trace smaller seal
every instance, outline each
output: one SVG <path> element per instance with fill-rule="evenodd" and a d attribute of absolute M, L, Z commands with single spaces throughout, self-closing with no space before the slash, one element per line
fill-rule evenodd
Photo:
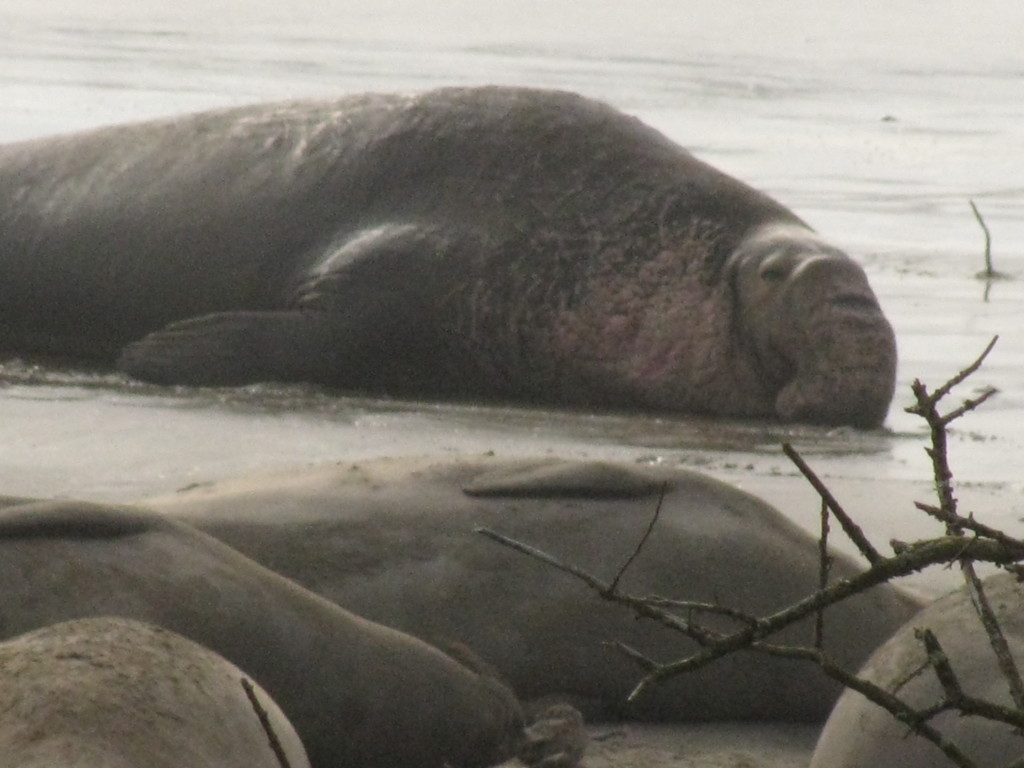
<path fill-rule="evenodd" d="M 738 653 L 703 669 L 653 687 L 628 708 L 623 703 L 641 675 L 635 663 L 607 646 L 616 639 L 654 659 L 675 659 L 697 648 L 692 640 L 651 622 L 638 622 L 629 609 L 602 601 L 583 584 L 472 532 L 475 527 L 487 527 L 530 544 L 609 580 L 630 557 L 657 507 L 660 511 L 657 525 L 620 584 L 628 592 L 723 604 L 763 617 L 803 598 L 818 580 L 818 549 L 814 539 L 761 499 L 707 476 L 674 467 L 599 461 L 468 456 L 390 458 L 329 465 L 226 480 L 143 502 L 171 518 L 185 520 L 317 593 L 364 616 L 430 641 L 461 640 L 495 668 L 524 701 L 566 694 L 590 719 L 822 721 L 842 689 L 806 662 Z M 853 669 L 921 606 L 915 599 L 888 584 L 828 609 L 828 652 Z M 838 579 L 861 571 L 850 558 L 835 554 L 832 573 Z M 778 641 L 802 642 L 811 629 L 803 624 L 783 632 Z M 722 631 L 735 627 L 723 619 Z"/>
<path fill-rule="evenodd" d="M 1004 706 L 1013 707 L 1006 678 L 1000 670 L 988 636 L 966 589 L 959 589 L 935 601 L 910 620 L 873 654 L 856 675 L 880 687 L 916 710 L 925 710 L 940 701 L 944 693 L 917 633 L 920 629 L 929 628 L 938 640 L 966 695 Z M 876 768 L 883 765 L 904 768 L 941 768 L 952 764 L 936 745 L 911 731 L 909 726 L 853 690 L 847 690 L 840 698 L 827 721 L 816 746 L 810 768 Z M 978 766 L 1007 766 L 1018 762 L 1022 752 L 1021 734 L 1013 726 L 980 716 L 963 716 L 952 707 L 931 716 L 927 722 Z M 983 580 L 983 587 L 1007 643 L 1011 656 L 1019 663 L 1024 657 L 1024 587 L 1010 573 L 1001 573 Z"/>
<path fill-rule="evenodd" d="M 270 695 L 234 665 L 212 651 L 177 634 L 145 623 L 117 618 L 103 617 L 62 622 L 0 643 L 0 668 L 4 677 L 0 690 L 0 754 L 4 765 L 25 768 L 91 768 L 121 766 L 145 766 L 155 768 L 280 768 L 281 764 L 242 681 L 247 681 L 290 768 L 309 768 L 310 764 L 297 732 Z"/>
<path fill-rule="evenodd" d="M 508 688 L 490 676 L 476 672 L 421 640 L 358 617 L 258 564 L 194 528 L 141 509 L 64 501 L 8 507 L 0 515 L 0 640 L 74 618 L 113 616 L 153 623 L 202 644 L 239 667 L 272 695 L 299 733 L 314 768 L 352 765 L 367 768 L 442 768 L 447 765 L 474 767 L 494 764 L 508 757 L 523 728 L 518 702 Z"/>

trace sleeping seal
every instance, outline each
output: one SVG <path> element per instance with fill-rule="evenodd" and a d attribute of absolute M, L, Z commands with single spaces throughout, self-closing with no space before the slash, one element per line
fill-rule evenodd
<path fill-rule="evenodd" d="M 858 674 L 919 710 L 938 704 L 943 694 L 933 669 L 928 666 L 923 643 L 914 635 L 917 628 L 933 630 L 966 694 L 1012 708 L 1008 682 L 998 667 L 996 657 L 966 589 L 959 589 L 931 603 L 875 652 Z M 817 744 L 810 768 L 874 768 L 882 764 L 906 768 L 943 768 L 954 764 L 933 743 L 911 732 L 909 727 L 859 694 L 848 690 L 842 695 L 828 719 Z M 932 716 L 928 723 L 961 749 L 976 766 L 1008 766 L 1018 762 L 1023 750 L 1021 735 L 1013 726 L 978 716 L 962 716 L 952 708 Z M 1024 659 L 1024 587 L 1008 572 L 985 579 L 984 588 L 1018 669 Z"/>
<path fill-rule="evenodd" d="M 140 622 L 110 617 L 83 619 L 60 623 L 0 643 L 0 751 L 4 765 L 20 768 L 181 768 L 282 768 L 241 681 L 248 677 L 237 667 L 206 648 L 172 632 Z M 309 761 L 293 726 L 266 692 L 253 683 L 255 697 L 291 768 L 309 768 Z"/>
<path fill-rule="evenodd" d="M 414 638 L 355 616 L 263 567 L 196 529 L 143 510 L 73 502 L 45 502 L 6 508 L 0 516 L 0 640 L 76 617 L 114 616 L 154 623 L 201 644 L 238 666 L 273 697 L 300 735 L 313 768 L 344 766 L 427 768 L 487 766 L 504 760 L 523 731 L 518 703 L 507 687 Z"/>
<path fill-rule="evenodd" d="M 895 388 L 895 337 L 861 268 L 779 203 L 708 166 L 656 131 L 607 105 L 565 92 L 485 87 L 450 88 L 409 96 L 374 94 L 233 108 L 10 144 L 0 151 L 0 351 L 74 356 L 112 362 L 140 380 L 195 385 L 234 385 L 261 380 L 308 381 L 348 390 L 419 397 L 472 398 L 759 417 L 872 427 L 882 423 Z"/>
<path fill-rule="evenodd" d="M 718 602 L 761 616 L 776 611 L 815 589 L 818 577 L 817 542 L 762 500 L 706 476 L 680 469 L 610 462 L 460 456 L 347 462 L 218 482 L 142 503 L 193 525 L 350 610 L 435 643 L 453 639 L 467 644 L 511 683 L 522 700 L 564 694 L 590 716 L 656 720 L 824 720 L 841 689 L 810 664 L 749 653 L 735 654 L 701 670 L 652 688 L 629 709 L 624 700 L 641 675 L 637 665 L 607 646 L 608 641 L 619 640 L 661 661 L 693 652 L 694 642 L 651 621 L 638 621 L 628 609 L 603 601 L 576 580 L 473 533 L 474 526 L 486 526 L 535 545 L 609 580 L 635 549 L 666 487 L 666 494 L 655 531 L 623 578 L 622 588 L 634 594 Z M 920 606 L 916 600 L 887 584 L 828 609 L 827 649 L 854 669 Z M 834 554 L 833 578 L 845 578 L 859 571 L 852 559 Z M 808 641 L 810 629 L 802 623 L 772 641 Z"/>

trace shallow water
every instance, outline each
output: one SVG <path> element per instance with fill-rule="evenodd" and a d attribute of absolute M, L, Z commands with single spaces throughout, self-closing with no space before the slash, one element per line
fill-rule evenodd
<path fill-rule="evenodd" d="M 344 398 L 301 387 L 255 387 L 238 390 L 180 390 L 134 385 L 117 376 L 6 363 L 0 370 L 0 493 L 127 500 L 207 479 L 276 465 L 386 454 L 479 451 L 623 457 L 696 466 L 764 495 L 812 526 L 815 501 L 777 447 L 785 439 L 801 449 L 883 542 L 892 534 L 906 538 L 922 527 L 908 500 L 929 496 L 923 424 L 903 411 L 914 376 L 935 386 L 973 359 L 995 333 L 1001 338 L 983 369 L 964 386 L 963 396 L 994 385 L 1000 393 L 957 428 L 950 448 L 963 499 L 986 519 L 1019 530 L 1024 402 L 1024 56 L 1019 45 L 1024 5 L 1014 3 L 786 1 L 757 5 L 741 2 L 510 2 L 295 2 L 157 3 L 152 0 L 0 0 L 0 140 L 11 140 L 124 120 L 258 100 L 487 82 L 567 88 L 602 98 L 644 118 L 708 161 L 776 196 L 863 263 L 897 332 L 901 356 L 897 396 L 884 431 L 865 433 L 746 423 Z M 1014 278 L 986 286 L 973 276 L 982 267 L 983 237 L 967 203 L 976 201 L 992 233 L 996 267 Z"/>

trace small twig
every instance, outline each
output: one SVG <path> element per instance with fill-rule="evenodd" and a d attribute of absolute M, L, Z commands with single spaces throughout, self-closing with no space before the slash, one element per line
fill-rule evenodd
<path fill-rule="evenodd" d="M 944 692 L 945 700 L 938 709 L 943 710 L 951 706 L 955 706 L 965 697 L 959 682 L 950 664 L 949 659 L 934 633 L 929 628 L 916 628 L 914 634 L 923 643 L 929 664 L 933 670 Z"/>
<path fill-rule="evenodd" d="M 998 392 L 995 387 L 989 387 L 982 392 L 978 397 L 966 399 L 960 407 L 942 416 L 942 421 L 945 426 L 959 418 L 968 412 L 976 408 Z"/>
<path fill-rule="evenodd" d="M 963 369 L 936 390 L 931 395 L 927 395 L 927 399 L 932 406 L 947 395 L 954 388 L 979 369 L 981 365 L 993 348 L 998 340 L 999 336 L 995 335 L 980 355 L 969 365 Z M 915 415 L 923 416 L 920 401 L 914 405 L 907 407 L 906 412 Z M 923 389 L 927 393 L 926 387 L 915 379 L 915 384 Z"/>
<path fill-rule="evenodd" d="M 958 383 L 977 370 L 998 339 L 996 335 L 974 362 L 951 379 L 933 393 L 929 394 L 928 389 L 919 379 L 915 379 L 911 387 L 917 403 L 905 410 L 925 419 L 930 429 L 931 446 L 925 449 L 932 463 L 934 484 L 939 501 L 939 513 L 946 523 L 948 535 L 961 535 L 963 530 L 957 510 L 957 500 L 954 495 L 952 482 L 953 476 L 948 461 L 948 435 L 947 428 L 950 423 L 986 400 L 992 393 L 991 389 L 979 397 L 965 402 L 962 407 L 944 416 L 938 412 L 938 403 Z"/>
<path fill-rule="evenodd" d="M 578 567 L 564 562 L 540 549 L 506 536 L 498 532 L 483 526 L 474 526 L 473 531 L 501 544 L 518 551 L 568 574 L 575 576 L 599 593 L 607 593 L 609 585 L 601 579 Z"/>
<path fill-rule="evenodd" d="M 823 671 L 831 678 L 838 681 L 845 687 L 856 691 L 872 702 L 885 709 L 899 721 L 909 726 L 916 733 L 930 741 L 946 755 L 953 763 L 961 768 L 977 768 L 973 761 L 939 731 L 921 718 L 920 714 L 900 699 L 881 688 L 848 672 L 833 662 L 825 654 L 818 654 L 816 660 Z"/>
<path fill-rule="evenodd" d="M 653 671 L 659 667 L 660 663 L 655 661 L 636 649 L 620 641 L 612 641 L 610 645 L 634 661 L 640 667 L 648 671 Z"/>
<path fill-rule="evenodd" d="M 984 232 L 985 246 L 984 258 L 985 264 L 985 271 L 980 275 L 988 279 L 992 279 L 996 274 L 993 269 L 991 254 L 991 234 L 989 229 L 973 200 L 969 199 L 968 201 L 975 217 Z"/>
<path fill-rule="evenodd" d="M 241 684 L 252 707 L 268 739 L 271 748 L 274 753 L 281 768 L 291 768 L 290 763 L 278 738 L 270 722 L 268 714 L 258 700 L 252 684 L 248 679 L 243 677 L 241 680 Z"/>
<path fill-rule="evenodd" d="M 626 571 L 640 553 L 653 531 L 659 517 L 668 488 L 668 483 L 664 482 L 661 487 L 659 498 L 648 526 L 633 552 L 627 559 L 616 574 L 608 588 L 609 593 L 614 594 L 617 590 L 618 584 Z"/>
<path fill-rule="evenodd" d="M 973 516 L 967 517 L 959 516 L 955 521 L 958 526 L 965 530 L 970 531 L 976 536 L 992 540 L 1012 550 L 1019 548 L 1023 542 L 1019 539 L 1010 536 L 999 530 L 986 525 L 977 520 Z M 920 502 L 914 502 L 915 507 L 934 517 L 941 522 L 946 523 L 948 519 L 940 508 Z"/>
<path fill-rule="evenodd" d="M 915 629 L 915 636 L 923 643 L 928 659 L 928 664 L 933 670 L 943 690 L 944 700 L 921 712 L 922 716 L 929 718 L 941 712 L 955 709 L 961 716 L 972 715 L 1011 725 L 1018 729 L 1024 727 L 1024 711 L 1015 708 L 1000 705 L 971 696 L 965 693 L 938 639 L 930 629 Z"/>
<path fill-rule="evenodd" d="M 856 545 L 863 556 L 872 565 L 884 559 L 869 541 L 863 532 L 839 504 L 829 490 L 790 443 L 782 443 L 782 450 L 800 471 L 826 504 L 831 512 L 836 517 L 848 538 Z"/>
<path fill-rule="evenodd" d="M 659 596 L 649 596 L 638 599 L 649 605 L 659 608 L 676 608 L 694 612 L 706 613 L 724 616 L 733 619 L 742 624 L 755 625 L 759 619 L 744 612 L 715 603 L 710 603 L 672 599 Z"/>
<path fill-rule="evenodd" d="M 987 634 L 999 668 L 1007 682 L 1011 698 L 1020 712 L 1024 713 L 1024 684 L 998 621 L 988 599 L 981 581 L 978 577 L 970 560 L 964 560 L 961 567 L 964 574 L 968 593 L 972 603 Z"/>
<path fill-rule="evenodd" d="M 822 497 L 820 511 L 820 534 L 818 543 L 819 549 L 819 580 L 818 587 L 819 591 L 824 591 L 828 585 L 828 580 L 831 564 L 831 558 L 828 551 L 829 517 L 829 510 L 827 501 Z M 824 630 L 824 608 L 818 610 L 815 617 L 814 638 L 814 647 L 819 650 L 823 650 Z"/>
<path fill-rule="evenodd" d="M 518 551 L 579 579 L 598 593 L 602 598 L 631 607 L 639 616 L 657 621 L 670 628 L 688 635 L 701 644 L 713 642 L 714 638 L 709 637 L 701 631 L 692 627 L 690 623 L 671 613 L 648 605 L 643 598 L 610 591 L 610 584 L 578 567 L 564 562 L 537 548 L 482 526 L 475 526 L 474 531 L 498 543 Z"/>

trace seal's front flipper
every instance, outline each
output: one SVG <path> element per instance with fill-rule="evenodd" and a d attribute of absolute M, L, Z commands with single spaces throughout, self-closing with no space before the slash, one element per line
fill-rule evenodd
<path fill-rule="evenodd" d="M 330 362 L 324 358 L 330 353 L 322 342 L 324 334 L 322 313 L 297 310 L 285 311 L 251 311 L 216 313 L 180 321 L 148 335 L 124 348 L 118 361 L 118 367 L 135 378 L 155 383 L 206 386 L 234 386 L 260 381 L 323 380 L 322 372 Z"/>
<path fill-rule="evenodd" d="M 391 224 L 360 231 L 325 247 L 284 309 L 276 311 L 238 311 L 211 314 L 177 322 L 127 346 L 120 357 L 119 367 L 132 376 L 155 383 L 230 386 L 262 381 L 305 381 L 365 391 L 420 394 L 446 392 L 463 385 L 471 370 L 464 358 L 446 330 L 449 314 L 443 298 L 460 289 L 461 272 L 451 268 L 458 250 L 473 246 L 476 241 L 465 236 L 441 235 L 427 227 Z"/>

